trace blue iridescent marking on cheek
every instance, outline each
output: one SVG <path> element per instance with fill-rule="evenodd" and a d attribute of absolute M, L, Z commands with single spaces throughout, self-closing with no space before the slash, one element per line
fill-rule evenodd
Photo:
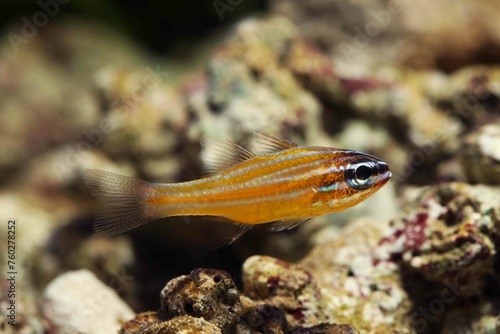
<path fill-rule="evenodd" d="M 333 184 L 326 186 L 325 186 L 318 188 L 318 191 L 321 192 L 329 192 L 334 191 L 338 189 L 338 183 L 333 183 Z"/>

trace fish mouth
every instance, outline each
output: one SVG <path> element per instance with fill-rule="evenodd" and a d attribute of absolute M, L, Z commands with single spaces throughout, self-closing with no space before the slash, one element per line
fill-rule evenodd
<path fill-rule="evenodd" d="M 379 161 L 378 164 L 378 172 L 382 179 L 389 180 L 392 176 L 392 174 L 390 170 L 388 165 L 384 162 L 383 161 Z"/>

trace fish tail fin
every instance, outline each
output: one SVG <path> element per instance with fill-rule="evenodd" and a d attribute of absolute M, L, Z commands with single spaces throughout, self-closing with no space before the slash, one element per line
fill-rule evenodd
<path fill-rule="evenodd" d="M 113 236 L 127 231 L 150 222 L 160 217 L 153 206 L 147 203 L 147 199 L 151 198 L 155 193 L 155 189 L 152 183 L 100 170 L 90 169 L 85 169 L 83 175 L 85 183 L 93 195 L 105 204 L 105 208 L 96 218 L 94 225 L 94 236 L 105 237 Z"/>

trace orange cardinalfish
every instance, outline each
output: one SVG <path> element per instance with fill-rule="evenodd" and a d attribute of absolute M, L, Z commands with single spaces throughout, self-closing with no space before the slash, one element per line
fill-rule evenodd
<path fill-rule="evenodd" d="M 256 224 L 267 224 L 272 231 L 288 230 L 298 226 L 309 218 L 343 210 L 359 203 L 380 189 L 392 177 L 388 165 L 377 158 L 357 151 L 324 147 L 299 146 L 291 142 L 260 133 L 254 133 L 263 148 L 262 154 L 257 155 L 242 147 L 229 141 L 219 142 L 203 140 L 202 144 L 205 169 L 212 175 L 196 180 L 178 183 L 152 183 L 99 170 L 85 170 L 84 178 L 93 195 L 105 203 L 105 209 L 96 219 L 94 226 L 95 234 L 99 236 L 110 236 L 118 234 L 163 217 L 174 216 L 207 216 L 218 217 L 213 221 L 224 226 L 215 247 L 231 243 Z"/>

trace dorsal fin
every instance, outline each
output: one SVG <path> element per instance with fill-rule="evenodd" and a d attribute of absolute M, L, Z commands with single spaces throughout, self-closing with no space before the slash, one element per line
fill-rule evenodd
<path fill-rule="evenodd" d="M 223 140 L 225 141 L 204 137 L 201 142 L 202 148 L 202 154 L 204 166 L 204 172 L 209 175 L 221 172 L 235 165 L 243 162 L 255 156 L 255 154 L 248 150 L 228 140 Z"/>
<path fill-rule="evenodd" d="M 282 139 L 269 135 L 259 132 L 254 132 L 253 134 L 256 139 L 256 143 L 259 145 L 259 149 L 263 154 L 269 153 L 273 153 L 292 148 L 297 146 L 297 144 L 287 140 Z"/>

